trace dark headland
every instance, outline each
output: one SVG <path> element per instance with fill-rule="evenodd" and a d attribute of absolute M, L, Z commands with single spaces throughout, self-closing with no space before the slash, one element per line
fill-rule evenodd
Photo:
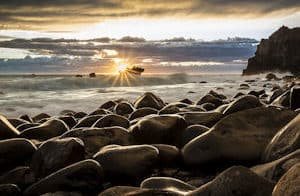
<path fill-rule="evenodd" d="M 285 26 L 282 26 L 267 39 L 262 39 L 256 50 L 255 56 L 249 59 L 247 68 L 242 72 L 245 75 L 257 74 L 267 72 L 290 72 L 295 75 L 300 75 L 300 29 L 299 27 L 291 29 Z"/>

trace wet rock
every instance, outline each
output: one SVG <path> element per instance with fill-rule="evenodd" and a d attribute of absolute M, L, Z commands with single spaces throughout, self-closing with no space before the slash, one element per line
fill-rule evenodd
<path fill-rule="evenodd" d="M 133 106 L 130 103 L 126 102 L 121 102 L 117 104 L 114 108 L 115 113 L 119 115 L 123 115 L 122 116 L 131 114 L 134 110 Z"/>
<path fill-rule="evenodd" d="M 21 189 L 25 188 L 35 182 L 35 178 L 34 174 L 30 168 L 29 167 L 25 167 L 21 166 L 23 167 L 18 167 L 14 169 L 7 172 L 0 176 L 0 184 L 14 184 L 21 188 Z"/>
<path fill-rule="evenodd" d="M 105 115 L 110 113 L 108 110 L 104 109 L 98 109 L 88 114 L 88 116 L 99 115 Z"/>
<path fill-rule="evenodd" d="M 192 101 L 189 99 L 186 98 L 179 101 L 179 102 L 191 105 L 192 104 L 194 104 L 193 101 Z"/>
<path fill-rule="evenodd" d="M 18 118 L 24 120 L 31 123 L 34 121 L 32 119 L 29 115 L 26 114 L 22 115 Z"/>
<path fill-rule="evenodd" d="M 100 108 L 109 110 L 113 108 L 114 108 L 117 103 L 114 101 L 110 101 L 103 103 L 100 107 Z"/>
<path fill-rule="evenodd" d="M 243 94 L 245 93 L 239 92 L 233 96 L 234 100 L 236 98 L 238 98 L 242 96 L 246 94 Z"/>
<path fill-rule="evenodd" d="M 17 138 L 19 139 L 13 139 L 1 140 L 0 143 L 0 172 L 7 171 L 16 167 L 17 166 L 23 166 L 27 160 L 30 160 L 32 155 L 36 150 L 36 148 L 34 144 L 30 141 L 26 139 L 22 139 Z"/>
<path fill-rule="evenodd" d="M 245 90 L 250 88 L 249 84 L 243 83 L 239 85 L 239 89 L 241 90 Z"/>
<path fill-rule="evenodd" d="M 89 76 L 91 78 L 95 78 L 96 77 L 96 73 L 90 73 Z"/>
<path fill-rule="evenodd" d="M 84 143 L 86 152 L 87 152 L 90 157 L 92 155 L 99 151 L 99 149 L 107 145 L 113 144 L 124 145 L 130 145 L 132 141 L 131 137 L 127 130 L 123 128 L 119 127 L 111 127 L 107 128 L 95 128 L 75 129 L 70 131 L 61 136 L 62 138 L 69 137 L 76 137 L 81 139 Z"/>
<path fill-rule="evenodd" d="M 159 151 L 155 147 L 148 145 L 119 146 L 114 145 L 110 146 L 103 148 L 97 153 L 92 157 L 101 164 L 107 177 L 113 180 L 121 181 L 125 180 L 127 182 L 131 180 L 135 180 L 145 176 L 150 173 L 152 169 L 158 160 Z"/>
<path fill-rule="evenodd" d="M 207 93 L 212 95 L 213 95 L 213 96 L 223 100 L 227 98 L 225 95 L 219 93 L 212 90 L 211 90 Z"/>
<path fill-rule="evenodd" d="M 215 109 L 216 107 L 214 104 L 210 103 L 205 103 L 200 106 L 206 110 L 206 111 L 210 111 Z"/>
<path fill-rule="evenodd" d="M 101 184 L 103 180 L 103 172 L 102 168 L 96 161 L 92 160 L 83 160 L 85 161 L 78 162 L 69 166 L 64 168 L 57 171 L 35 183 L 29 187 L 24 191 L 24 195 L 39 195 L 50 192 L 65 191 L 69 191 L 69 190 L 81 192 L 85 195 L 92 195 L 99 192 L 102 188 Z"/>
<path fill-rule="evenodd" d="M 144 189 L 156 189 L 161 190 L 178 192 L 182 194 L 186 194 L 196 189 L 196 187 L 190 185 L 182 181 L 175 178 L 165 177 L 153 177 L 146 179 L 141 183 L 140 187 Z"/>
<path fill-rule="evenodd" d="M 290 105 L 291 109 L 295 110 L 299 108 L 300 108 L 300 86 L 295 86 L 291 89 L 290 98 Z"/>
<path fill-rule="evenodd" d="M 279 78 L 273 73 L 268 73 L 265 77 L 268 81 L 273 80 L 278 80 Z"/>
<path fill-rule="evenodd" d="M 1 184 L 0 187 L 0 195 L 7 196 L 21 196 L 21 191 L 17 185 L 11 184 Z"/>
<path fill-rule="evenodd" d="M 125 128 L 128 128 L 129 126 L 129 120 L 126 118 L 122 116 L 114 114 L 110 114 L 105 116 L 104 116 L 95 122 L 92 127 L 102 128 L 105 127 L 110 127 L 117 126 Z"/>
<path fill-rule="evenodd" d="M 267 162 L 270 161 L 275 160 L 296 150 L 300 148 L 300 114 L 297 115 L 297 116 L 284 127 L 279 131 L 277 133 L 273 138 L 266 148 L 263 158 L 263 160 Z"/>
<path fill-rule="evenodd" d="M 18 137 L 19 133 L 20 134 L 18 130 L 3 116 L 0 113 L 0 139 L 6 139 Z"/>
<path fill-rule="evenodd" d="M 183 195 L 172 191 L 168 191 L 153 189 L 143 189 L 138 187 L 120 186 L 116 186 L 106 190 L 99 194 L 99 196 L 139 196 L 152 196 L 156 195 L 163 196 L 181 196 Z"/>
<path fill-rule="evenodd" d="M 286 107 L 290 107 L 290 91 L 286 91 L 286 92 L 282 94 L 278 97 L 272 102 L 272 105 Z"/>
<path fill-rule="evenodd" d="M 179 114 L 182 115 L 186 121 L 188 125 L 193 125 L 197 124 L 206 126 L 210 127 L 214 125 L 216 123 L 221 119 L 223 118 L 223 114 L 218 112 L 184 112 Z"/>
<path fill-rule="evenodd" d="M 51 116 L 45 113 L 41 113 L 37 115 L 32 118 L 33 122 L 39 122 L 41 120 L 46 119 L 51 117 Z"/>
<path fill-rule="evenodd" d="M 277 89 L 275 90 L 274 90 L 268 101 L 270 103 L 271 103 L 277 98 L 285 92 L 281 89 Z"/>
<path fill-rule="evenodd" d="M 70 129 L 76 125 L 77 123 L 76 119 L 72 116 L 61 116 L 57 118 L 61 120 L 68 126 L 69 130 Z"/>
<path fill-rule="evenodd" d="M 209 129 L 208 127 L 201 125 L 191 125 L 185 129 L 182 135 L 182 146 L 183 146 L 195 138 L 204 133 L 208 131 Z"/>
<path fill-rule="evenodd" d="M 195 104 L 197 105 L 201 105 L 205 103 L 211 103 L 215 105 L 217 107 L 223 104 L 223 103 L 222 99 L 216 97 L 210 94 L 208 94 L 204 96 Z"/>
<path fill-rule="evenodd" d="M 162 100 L 158 97 L 152 93 L 150 92 L 146 92 L 146 93 L 137 99 L 134 104 L 134 107 L 138 109 L 138 108 L 147 107 L 153 108 L 159 110 L 163 108 L 164 106 L 164 104 Z"/>
<path fill-rule="evenodd" d="M 32 158 L 31 164 L 30 166 L 33 170 L 37 178 L 38 177 L 43 177 L 48 175 L 58 170 L 74 163 L 80 161 L 84 159 L 85 151 L 83 142 L 77 138 L 65 138 L 61 139 L 50 140 L 42 143 L 34 154 Z"/>
<path fill-rule="evenodd" d="M 249 92 L 248 91 L 248 95 L 252 95 L 258 97 L 259 97 L 264 94 L 265 94 L 265 90 L 256 90 L 258 91 L 253 90 Z"/>
<path fill-rule="evenodd" d="M 274 185 L 273 183 L 257 175 L 247 168 L 240 166 L 234 166 L 220 173 L 215 179 L 208 183 L 202 186 L 189 194 L 189 196 L 207 195 L 214 196 L 220 196 L 218 195 L 227 196 L 239 195 L 248 196 L 262 196 L 271 195 Z"/>
<path fill-rule="evenodd" d="M 70 129 L 68 127 L 62 120 L 56 119 L 51 119 L 38 126 L 27 129 L 20 133 L 20 137 L 26 138 L 28 139 L 45 140 L 61 135 Z"/>
<path fill-rule="evenodd" d="M 300 163 L 294 165 L 288 172 L 283 175 L 276 185 L 273 191 L 272 196 L 294 196 L 299 195 L 300 191 L 300 186 L 299 188 L 300 180 Z"/>
<path fill-rule="evenodd" d="M 84 112 L 78 112 L 74 114 L 73 117 L 77 119 L 80 119 L 88 115 Z"/>
<path fill-rule="evenodd" d="M 129 117 L 130 120 L 132 120 L 146 116 L 152 114 L 157 114 L 158 112 L 158 110 L 148 107 L 143 107 L 145 108 L 141 108 L 134 111 Z"/>
<path fill-rule="evenodd" d="M 26 123 L 24 124 L 19 125 L 21 126 L 16 127 L 17 130 L 21 132 L 27 129 L 41 125 L 38 123 Z"/>
<path fill-rule="evenodd" d="M 179 149 L 175 146 L 163 144 L 153 144 L 153 146 L 157 148 L 159 152 L 159 166 L 165 167 L 168 166 L 173 166 L 177 165 L 180 159 L 181 154 Z"/>
<path fill-rule="evenodd" d="M 170 144 L 175 146 L 180 144 L 181 136 L 182 132 L 187 126 L 186 122 L 181 116 L 175 115 L 163 115 L 159 116 L 155 116 L 145 117 L 140 120 L 134 125 L 130 127 L 130 133 L 137 142 L 141 144 Z"/>
<path fill-rule="evenodd" d="M 234 113 L 225 117 L 221 120 L 205 134 L 199 136 L 188 143 L 183 147 L 182 152 L 185 163 L 193 165 L 198 164 L 203 164 L 222 159 L 234 161 L 259 161 L 262 153 L 269 142 L 276 133 L 280 129 L 296 116 L 295 112 L 287 110 L 280 111 L 274 108 L 269 108 L 259 107 Z M 201 156 L 197 155 L 201 154 Z"/>
<path fill-rule="evenodd" d="M 168 105 L 164 107 L 159 111 L 159 115 L 168 114 L 176 114 L 180 112 L 180 108 L 175 105 Z"/>
<path fill-rule="evenodd" d="M 294 165 L 298 163 L 300 163 L 300 149 L 297 150 L 281 158 L 274 161 L 263 164 L 258 165 L 251 168 L 251 170 L 258 174 L 259 175 L 264 177 L 272 181 L 273 181 L 277 182 L 282 176 L 285 172 L 286 172 Z"/>
<path fill-rule="evenodd" d="M 75 128 L 88 127 L 92 127 L 95 123 L 96 122 L 104 116 L 102 115 L 91 115 L 93 116 L 88 116 L 84 117 L 80 120 L 79 121 L 74 127 Z"/>
<path fill-rule="evenodd" d="M 244 95 L 246 96 L 242 96 L 237 99 L 229 104 L 227 108 L 224 110 L 223 114 L 225 115 L 232 114 L 232 113 L 248 109 L 262 106 L 263 105 L 258 98 L 252 95 Z"/>
<path fill-rule="evenodd" d="M 72 110 L 70 110 L 66 109 L 68 110 L 63 110 L 58 114 L 65 116 L 65 115 L 70 116 L 75 116 L 73 115 L 77 113 L 76 112 Z"/>
<path fill-rule="evenodd" d="M 14 118 L 9 118 L 11 119 L 6 119 L 15 127 L 16 127 L 22 124 L 28 123 L 28 121 L 22 119 Z"/>

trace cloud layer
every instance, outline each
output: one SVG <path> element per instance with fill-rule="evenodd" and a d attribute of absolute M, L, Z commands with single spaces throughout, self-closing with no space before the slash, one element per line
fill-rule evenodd
<path fill-rule="evenodd" d="M 285 13 L 293 13 L 300 10 L 300 0 L 274 0 L 270 1 L 254 0 L 188 0 L 184 1 L 180 0 L 126 0 L 28 0 L 24 1 L 16 0 L 0 1 L 0 29 L 10 29 L 14 28 L 23 29 L 40 29 L 49 30 L 57 28 L 62 29 L 68 29 L 78 25 L 96 23 L 108 19 L 115 19 L 135 17 L 157 18 L 160 17 L 176 17 L 180 18 L 185 17 L 197 18 L 214 17 L 259 17 L 257 16 Z"/>

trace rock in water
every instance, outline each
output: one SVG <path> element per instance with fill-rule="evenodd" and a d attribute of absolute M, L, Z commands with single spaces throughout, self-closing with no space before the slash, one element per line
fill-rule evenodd
<path fill-rule="evenodd" d="M 240 166 L 234 166 L 224 171 L 220 174 L 212 181 L 202 186 L 189 194 L 187 196 L 199 196 L 203 195 L 208 196 L 232 196 L 236 195 L 245 196 L 266 196 L 271 195 L 274 185 L 273 183 L 264 178 L 257 175 L 247 168 Z"/>
<path fill-rule="evenodd" d="M 94 154 L 99 151 L 99 149 L 107 145 L 113 144 L 124 145 L 130 145 L 131 143 L 131 137 L 127 130 L 123 128 L 119 127 L 111 127 L 107 128 L 95 128 L 75 129 L 70 131 L 62 135 L 61 138 L 70 137 L 75 137 L 79 138 L 84 142 L 86 153 L 90 156 Z"/>
<path fill-rule="evenodd" d="M 266 148 L 263 158 L 263 160 L 267 162 L 270 161 L 278 159 L 285 155 L 294 151 L 300 148 L 300 114 L 299 114 L 283 128 L 276 134 Z"/>
<path fill-rule="evenodd" d="M 77 191 L 82 193 L 85 195 L 92 195 L 99 192 L 102 189 L 103 173 L 102 167 L 96 161 L 87 159 L 83 161 L 76 163 L 57 171 L 35 183 L 29 187 L 24 191 L 24 195 L 41 195 L 49 192 L 66 191 Z"/>
<path fill-rule="evenodd" d="M 37 177 L 43 177 L 52 173 L 58 170 L 74 163 L 80 161 L 84 159 L 85 151 L 83 142 L 77 138 L 64 138 L 62 139 L 50 140 L 43 143 L 39 146 L 38 150 L 34 153 L 31 163 L 31 167 Z"/>
<path fill-rule="evenodd" d="M 178 115 L 160 115 L 162 116 L 157 116 L 145 117 L 140 120 L 134 125 L 130 127 L 130 134 L 133 136 L 134 140 L 141 144 L 169 144 L 177 146 L 181 144 L 180 143 L 182 133 L 187 126 L 186 122 L 185 122 L 184 118 Z"/>
<path fill-rule="evenodd" d="M 103 168 L 105 173 L 111 180 L 116 181 L 120 181 L 124 180 L 128 183 L 128 180 L 135 180 L 145 176 L 151 171 L 153 167 L 157 162 L 159 157 L 158 158 L 159 153 L 158 149 L 152 146 L 148 145 L 144 145 L 122 146 L 113 145 L 111 146 L 107 146 L 102 149 L 94 155 L 94 159 L 100 163 Z"/>
<path fill-rule="evenodd" d="M 138 108 L 147 107 L 153 108 L 159 110 L 163 108 L 164 106 L 164 104 L 162 100 L 158 97 L 152 93 L 150 92 L 146 92 L 146 93 L 137 99 L 134 104 L 134 107 L 138 109 Z"/>
<path fill-rule="evenodd" d="M 299 187 L 300 181 L 300 163 L 294 166 L 285 174 L 282 177 L 278 182 L 274 188 L 272 196 L 295 196 L 300 195 L 300 185 Z"/>
<path fill-rule="evenodd" d="M 18 130 L 2 115 L 0 113 L 0 139 L 6 139 L 18 137 L 19 133 L 20 134 Z"/>
<path fill-rule="evenodd" d="M 295 74 L 300 74 L 300 58 L 299 54 L 300 48 L 300 28 L 296 28 L 290 29 L 287 27 L 283 26 L 269 37 L 269 39 L 262 39 L 260 43 L 257 48 L 257 50 L 254 57 L 250 58 L 248 61 L 248 67 L 243 71 L 243 75 L 256 74 L 264 72 L 277 71 L 289 71 Z"/>
<path fill-rule="evenodd" d="M 291 109 L 295 110 L 299 108 L 300 108 L 300 86 L 295 86 L 291 89 L 290 100 L 290 105 Z"/>
<path fill-rule="evenodd" d="M 130 103 L 126 102 L 121 102 L 117 104 L 114 108 L 115 113 L 119 115 L 123 116 L 131 114 L 134 110 L 133 106 Z"/>
<path fill-rule="evenodd" d="M 61 135 L 70 129 L 68 127 L 62 120 L 56 119 L 51 119 L 38 126 L 27 129 L 20 133 L 20 136 L 28 139 L 45 140 Z"/>
<path fill-rule="evenodd" d="M 258 108 L 249 109 L 234 113 L 225 117 L 207 132 L 194 139 L 185 145 L 182 150 L 184 160 L 186 164 L 203 164 L 221 159 L 236 161 L 257 161 L 261 159 L 261 155 L 268 143 L 277 132 L 281 128 L 297 115 L 294 111 L 284 110 L 283 111 L 273 108 L 258 107 Z"/>
<path fill-rule="evenodd" d="M 7 170 L 15 168 L 17 166 L 22 166 L 24 165 L 25 161 L 30 160 L 32 155 L 36 150 L 36 148 L 34 144 L 30 141 L 26 139 L 22 139 L 20 138 L 18 139 L 9 139 L 0 141 L 0 172 L 7 171 Z"/>

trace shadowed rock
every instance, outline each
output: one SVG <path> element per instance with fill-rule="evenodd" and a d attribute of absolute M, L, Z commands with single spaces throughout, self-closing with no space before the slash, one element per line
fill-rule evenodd
<path fill-rule="evenodd" d="M 21 196 L 21 191 L 17 185 L 13 184 L 1 184 L 0 187 L 0 195 L 7 196 Z"/>
<path fill-rule="evenodd" d="M 201 125 L 191 125 L 185 129 L 182 135 L 182 145 L 184 145 L 191 141 L 191 140 L 208 131 L 209 129 L 208 127 Z"/>
<path fill-rule="evenodd" d="M 46 119 L 51 117 L 51 116 L 45 113 L 41 113 L 37 115 L 32 118 L 33 122 L 39 122 L 41 120 Z"/>
<path fill-rule="evenodd" d="M 117 126 L 125 128 L 128 128 L 129 126 L 129 120 L 126 118 L 122 116 L 115 114 L 109 114 L 105 116 L 104 116 L 95 122 L 92 126 L 93 127 L 101 128 L 106 127 L 110 127 Z"/>
<path fill-rule="evenodd" d="M 130 120 L 132 120 L 146 116 L 152 114 L 157 114 L 158 112 L 159 111 L 153 108 L 147 107 L 143 107 L 145 108 L 140 108 L 134 111 L 129 117 Z"/>
<path fill-rule="evenodd" d="M 133 106 L 130 103 L 126 102 L 121 102 L 117 104 L 114 108 L 114 110 L 116 114 L 124 116 L 127 115 L 131 114 L 134 110 Z"/>
<path fill-rule="evenodd" d="M 295 110 L 299 108 L 300 108 L 300 86 L 295 86 L 291 89 L 290 100 L 290 105 L 291 109 Z"/>
<path fill-rule="evenodd" d="M 150 92 L 146 92 L 146 93 L 137 99 L 134 103 L 134 107 L 138 109 L 138 108 L 147 107 L 153 108 L 159 110 L 163 108 L 164 106 L 164 104 L 162 100 L 158 97 L 152 93 Z"/>
<path fill-rule="evenodd" d="M 223 114 L 227 115 L 236 112 L 244 110 L 253 108 L 262 106 L 262 104 L 258 98 L 252 95 L 247 95 L 240 97 L 228 105 L 228 106 L 223 113 Z"/>
<path fill-rule="evenodd" d="M 153 144 L 153 146 L 157 148 L 159 152 L 159 166 L 164 167 L 169 166 L 173 166 L 177 165 L 180 159 L 181 155 L 180 150 L 175 146 L 163 144 Z"/>
<path fill-rule="evenodd" d="M 190 125 L 196 125 L 194 124 L 202 125 L 210 127 L 214 125 L 216 123 L 221 119 L 222 119 L 224 115 L 222 113 L 216 112 L 181 112 L 183 113 L 179 113 L 179 115 L 182 115 L 189 126 Z"/>
<path fill-rule="evenodd" d="M 6 139 L 18 137 L 19 133 L 20 134 L 18 130 L 3 116 L 0 113 L 0 139 Z"/>
<path fill-rule="evenodd" d="M 29 122 L 27 121 L 22 119 L 14 118 L 9 118 L 11 119 L 6 119 L 15 127 L 16 127 L 22 124 L 27 123 Z"/>
<path fill-rule="evenodd" d="M 25 130 L 30 128 L 39 126 L 41 124 L 37 123 L 24 123 L 26 124 L 22 124 L 19 126 L 15 128 L 20 132 L 21 132 Z"/>
<path fill-rule="evenodd" d="M 73 128 L 89 127 L 92 127 L 95 123 L 97 121 L 103 117 L 105 115 L 90 115 L 92 116 L 87 116 L 82 118 Z"/>
<path fill-rule="evenodd" d="M 7 172 L 0 176 L 0 184 L 15 184 L 22 189 L 27 187 L 35 182 L 35 177 L 33 171 L 28 167 L 21 166 Z"/>
<path fill-rule="evenodd" d="M 217 107 L 223 104 L 222 98 L 221 100 L 220 98 L 213 96 L 215 95 L 208 94 L 204 96 L 195 104 L 197 105 L 201 105 L 205 103 L 211 103 L 215 105 Z"/>

